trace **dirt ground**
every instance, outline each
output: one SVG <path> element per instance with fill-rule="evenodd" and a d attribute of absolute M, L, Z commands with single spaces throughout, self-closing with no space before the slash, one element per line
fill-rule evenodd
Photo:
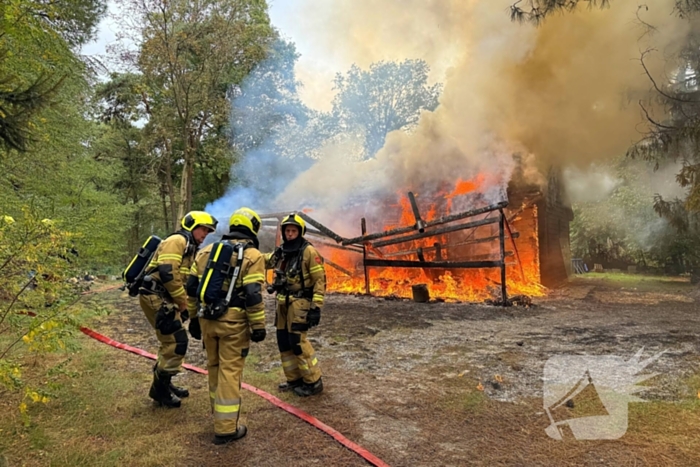
<path fill-rule="evenodd" d="M 683 431 L 682 423 L 664 418 L 666 408 L 697 399 L 696 375 L 700 374 L 700 308 L 695 290 L 684 281 L 619 281 L 580 279 L 533 301 L 535 306 L 502 308 L 488 305 L 435 302 L 426 304 L 361 296 L 330 295 L 323 310 L 321 326 L 309 332 L 324 374 L 325 393 L 305 400 L 286 393 L 279 397 L 309 412 L 393 466 L 540 465 L 700 465 L 700 433 Z M 631 403 L 628 433 L 617 441 L 552 440 L 544 433 L 549 421 L 542 404 L 543 371 L 546 360 L 555 355 L 617 355 L 630 358 L 642 348 L 644 359 L 663 351 L 663 355 L 646 369 L 659 375 L 648 381 L 640 397 L 656 402 L 651 410 L 643 409 L 644 403 Z M 270 405 L 265 409 L 245 413 L 251 436 L 230 447 L 212 448 L 205 425 L 198 450 L 184 465 L 227 465 L 227 448 L 243 452 L 244 465 L 367 465 L 365 461 L 308 425 Z M 92 327 L 117 340 L 154 352 L 157 345 L 135 300 L 116 290 L 104 296 L 123 312 L 111 314 Z M 268 339 L 252 347 L 250 360 L 260 388 L 277 395 L 276 383 L 283 378 L 273 335 L 274 299 L 266 296 Z M 179 382 L 194 389 L 193 397 L 206 397 L 206 377 L 192 373 L 179 376 Z M 195 341 L 188 362 L 206 368 L 204 353 Z M 698 418 L 697 406 L 687 415 Z M 258 397 L 245 391 L 243 398 Z"/>

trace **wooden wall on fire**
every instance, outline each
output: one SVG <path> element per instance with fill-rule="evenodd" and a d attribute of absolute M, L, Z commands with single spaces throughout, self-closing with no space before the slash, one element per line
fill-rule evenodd
<path fill-rule="evenodd" d="M 573 213 L 561 181 L 561 171 L 555 168 L 549 170 L 545 189 L 538 185 L 526 182 L 519 165 L 511 181 L 508 191 L 511 211 L 519 210 L 516 217 L 511 221 L 514 230 L 520 233 L 517 243 L 521 261 L 525 268 L 531 264 L 539 277 L 537 278 L 544 286 L 553 287 L 566 281 L 571 274 L 570 230 L 569 226 L 573 218 Z"/>

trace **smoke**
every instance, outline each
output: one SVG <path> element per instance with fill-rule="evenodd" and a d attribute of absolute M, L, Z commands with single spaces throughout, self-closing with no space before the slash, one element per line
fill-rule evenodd
<path fill-rule="evenodd" d="M 592 203 L 604 201 L 624 181 L 609 173 L 610 168 L 593 164 L 587 169 L 581 169 L 577 167 L 567 167 L 563 172 L 564 185 L 569 199 L 572 203 Z"/>
<path fill-rule="evenodd" d="M 313 131 L 313 126 L 309 124 L 312 112 L 298 98 L 298 84 L 294 71 L 294 65 L 298 56 L 294 44 L 278 39 L 271 48 L 269 56 L 252 71 L 240 88 L 233 91 L 233 108 L 231 114 L 232 144 L 242 158 L 231 168 L 232 185 L 222 198 L 206 206 L 206 210 L 221 219 L 227 219 L 235 209 L 244 206 L 264 211 L 273 207 L 276 196 L 298 175 L 309 169 L 315 161 L 309 157 L 308 131 Z"/>
<path fill-rule="evenodd" d="M 508 13 L 511 0 L 476 1 L 454 0 L 386 0 L 382 2 L 367 0 L 301 1 L 300 11 L 314 12 L 301 27 L 314 37 L 313 42 L 362 65 L 381 59 L 424 58 L 439 75 L 446 71 L 445 90 L 441 106 L 434 117 L 426 121 L 417 138 L 432 138 L 438 154 L 445 143 L 463 152 L 478 153 L 490 135 L 536 155 L 540 167 L 570 163 L 582 166 L 623 153 L 640 136 L 636 129 L 640 119 L 639 99 L 651 86 L 639 62 L 641 52 L 652 46 L 660 52 L 647 58 L 648 66 L 657 78 L 663 78 L 661 55 L 670 56 L 688 32 L 687 22 L 673 15 L 673 0 L 662 0 L 641 8 L 636 0 L 617 0 L 607 9 L 580 8 L 573 14 L 552 15 L 539 27 L 511 23 Z M 409 137 L 409 142 L 393 144 L 395 152 L 413 146 L 429 149 L 424 142 Z M 417 154 L 407 159 L 424 158 L 435 160 L 435 154 Z M 650 33 L 641 21 L 657 28 Z"/>
<path fill-rule="evenodd" d="M 545 172 L 550 165 L 583 167 L 624 153 L 630 144 L 641 138 L 637 128 L 641 120 L 639 100 L 646 97 L 651 84 L 640 64 L 641 53 L 652 45 L 658 52 L 644 60 L 652 74 L 664 80 L 663 57 L 672 56 L 688 33 L 687 23 L 673 15 L 673 0 L 660 0 L 643 9 L 634 0 L 615 0 L 607 10 L 581 8 L 572 14 L 551 15 L 540 27 L 512 23 L 507 12 L 512 0 L 333 0 L 299 0 L 297 26 L 320 53 L 334 54 L 334 60 L 366 66 L 378 60 L 424 59 L 432 66 L 432 78 L 444 80 L 444 90 L 438 109 L 423 114 L 417 128 L 409 132 L 398 131 L 388 134 L 384 148 L 371 161 L 352 161 L 353 139 L 325 144 L 316 153 L 320 159 L 307 172 L 305 164 L 290 163 L 271 146 L 247 153 L 239 178 L 250 172 L 272 174 L 263 196 L 237 191 L 233 198 L 270 209 L 294 209 L 310 205 L 330 211 L 342 208 L 344 201 L 363 196 L 374 201 L 384 194 L 416 190 L 425 193 L 439 192 L 448 184 L 486 174 L 495 185 L 485 200 L 495 201 L 502 196 L 514 167 L 512 153 L 528 154 L 526 172 Z M 647 29 L 642 22 L 655 26 L 654 32 Z"/>

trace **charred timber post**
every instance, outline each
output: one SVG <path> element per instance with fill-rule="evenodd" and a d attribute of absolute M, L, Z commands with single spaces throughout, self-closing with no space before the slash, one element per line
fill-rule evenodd
<path fill-rule="evenodd" d="M 498 218 L 493 217 L 471 222 L 438 229 L 420 234 L 420 233 L 377 242 L 372 244 L 373 247 L 378 248 L 382 247 L 430 237 L 481 226 L 491 224 L 498 222 Z"/>
<path fill-rule="evenodd" d="M 416 221 L 415 228 L 421 233 L 425 232 L 426 223 L 422 220 L 413 192 L 408 192 L 408 197 L 413 211 L 414 217 Z"/>
<path fill-rule="evenodd" d="M 299 215 L 301 218 L 324 234 L 336 241 L 337 243 L 341 243 L 344 239 L 340 236 L 322 224 L 316 221 L 301 211 L 296 214 Z"/>
<path fill-rule="evenodd" d="M 362 247 L 363 253 L 363 266 L 364 272 L 365 286 L 366 294 L 370 296 L 370 282 L 368 273 L 367 256 L 367 247 L 364 243 Z M 366 219 L 362 217 L 361 222 L 361 231 L 364 236 L 366 232 Z"/>
<path fill-rule="evenodd" d="M 425 223 L 425 228 L 431 227 L 455 221 L 504 208 L 508 205 L 508 201 L 503 201 L 496 204 L 477 209 L 443 217 L 439 219 Z M 411 232 L 415 230 L 415 225 L 408 227 L 401 227 L 378 233 L 342 240 L 343 245 L 362 243 L 392 236 Z"/>
<path fill-rule="evenodd" d="M 506 283 L 505 244 L 505 230 L 504 226 L 505 222 L 505 215 L 502 209 L 499 209 L 500 216 L 499 217 L 499 241 L 501 260 L 501 286 L 503 307 L 507 306 L 507 292 Z"/>

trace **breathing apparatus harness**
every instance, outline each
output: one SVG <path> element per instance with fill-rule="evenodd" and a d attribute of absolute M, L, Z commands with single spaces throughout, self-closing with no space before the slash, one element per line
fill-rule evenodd
<path fill-rule="evenodd" d="M 147 263 L 145 264 L 140 282 L 135 288 L 134 297 L 138 294 L 147 295 L 158 295 L 166 301 L 170 299 L 168 292 L 161 281 L 155 279 L 150 275 L 157 271 L 157 266 L 149 269 L 147 267 L 156 252 L 154 251 L 149 258 Z M 191 232 L 183 229 L 173 233 L 166 238 L 176 235 L 180 235 L 184 237 L 186 241 L 186 246 L 183 254 L 183 258 L 195 254 L 197 249 L 197 245 Z M 129 288 L 131 296 L 132 288 Z"/>
<path fill-rule="evenodd" d="M 197 290 L 197 297 L 201 305 L 196 316 L 210 320 L 216 320 L 225 314 L 229 307 L 246 308 L 246 300 L 240 296 L 244 291 L 243 287 L 235 287 L 241 269 L 245 249 L 255 246 L 249 243 L 233 243 L 228 240 L 215 243 L 210 253 L 207 263 Z M 224 282 L 229 281 L 228 290 L 224 291 Z M 232 261 L 235 257 L 235 267 Z"/>
<path fill-rule="evenodd" d="M 313 288 L 306 288 L 302 265 L 303 255 L 306 248 L 312 244 L 300 238 L 304 241 L 298 249 L 286 250 L 282 247 L 278 247 L 274 254 L 274 258 L 276 258 L 276 266 L 274 270 L 274 280 L 272 284 L 268 286 L 267 291 L 270 294 L 275 293 L 285 295 L 287 304 L 290 297 L 299 298 L 303 298 L 311 300 L 313 296 Z M 299 274 L 301 285 L 301 289 L 294 292 L 289 291 L 287 277 Z"/>

